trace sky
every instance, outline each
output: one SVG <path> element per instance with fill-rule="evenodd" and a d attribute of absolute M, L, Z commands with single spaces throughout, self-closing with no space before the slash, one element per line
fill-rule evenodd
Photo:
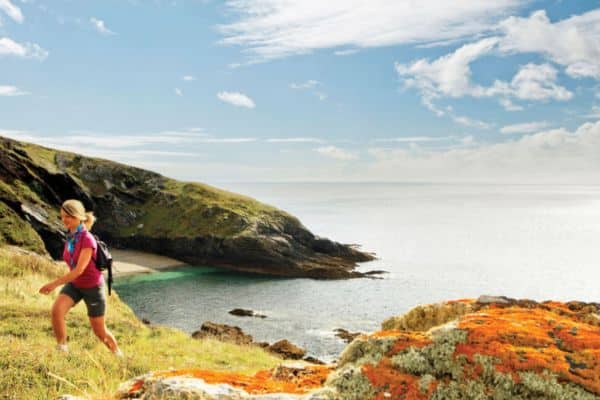
<path fill-rule="evenodd" d="M 323 181 L 366 182 L 442 182 L 600 184 L 600 0 L 456 0 L 448 3 L 435 0 L 102 0 L 0 0 L 0 135 L 149 169 L 177 179 L 210 183 Z"/>

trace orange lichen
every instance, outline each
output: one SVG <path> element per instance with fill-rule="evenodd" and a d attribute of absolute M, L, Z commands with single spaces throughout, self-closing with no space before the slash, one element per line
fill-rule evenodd
<path fill-rule="evenodd" d="M 430 337 L 424 333 L 420 332 L 403 332 L 401 336 L 399 336 L 389 352 L 389 356 L 394 355 L 409 347 L 420 348 L 424 347 L 432 343 L 432 341 Z"/>
<path fill-rule="evenodd" d="M 362 372 L 367 378 L 373 387 L 380 389 L 372 400 L 396 399 L 417 400 L 427 400 L 435 390 L 437 384 L 432 382 L 426 392 L 421 392 L 419 385 L 420 378 L 416 376 L 398 371 L 391 363 L 390 359 L 386 358 L 380 361 L 377 365 L 367 364 L 362 367 Z"/>
<path fill-rule="evenodd" d="M 143 387 L 144 381 L 145 380 L 136 380 L 129 389 L 128 392 L 130 393 L 134 393 L 138 391 Z"/>
<path fill-rule="evenodd" d="M 361 335 L 365 338 L 384 338 L 397 337 L 401 336 L 406 333 L 405 332 L 398 330 L 381 330 L 383 331 L 378 331 L 373 333 L 370 335 Z"/>
<path fill-rule="evenodd" d="M 579 321 L 568 307 L 560 303 L 548 302 L 542 307 L 533 308 L 511 307 L 491 307 L 462 317 L 459 322 L 459 328 L 468 331 L 468 339 L 466 343 L 457 345 L 455 355 L 465 355 L 471 362 L 476 354 L 492 356 L 499 360 L 496 369 L 501 372 L 514 374 L 520 371 L 540 372 L 547 370 L 555 373 L 562 378 L 579 384 L 593 393 L 600 394 L 600 328 Z"/>
<path fill-rule="evenodd" d="M 234 373 L 196 369 L 177 370 L 157 372 L 153 373 L 153 378 L 182 377 L 192 377 L 201 379 L 208 384 L 228 384 L 234 387 L 245 390 L 249 394 L 285 393 L 294 394 L 303 394 L 309 391 L 322 386 L 333 367 L 327 366 L 309 366 L 302 369 L 289 369 L 290 374 L 276 374 L 277 369 L 266 371 L 260 371 L 253 376 Z"/>

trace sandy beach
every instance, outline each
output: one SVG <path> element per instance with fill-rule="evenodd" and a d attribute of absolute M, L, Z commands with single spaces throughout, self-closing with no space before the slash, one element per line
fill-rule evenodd
<path fill-rule="evenodd" d="M 127 250 L 111 249 L 111 253 L 113 257 L 113 273 L 115 277 L 120 277 L 134 274 L 154 272 L 159 270 L 188 265 L 180 261 L 167 257 L 155 254 L 133 250 Z"/>

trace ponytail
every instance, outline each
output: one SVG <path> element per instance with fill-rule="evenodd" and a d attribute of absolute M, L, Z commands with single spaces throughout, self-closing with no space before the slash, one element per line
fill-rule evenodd
<path fill-rule="evenodd" d="M 93 212 L 86 212 L 85 215 L 86 215 L 86 219 L 83 222 L 87 230 L 90 231 L 96 220 L 96 218 Z"/>

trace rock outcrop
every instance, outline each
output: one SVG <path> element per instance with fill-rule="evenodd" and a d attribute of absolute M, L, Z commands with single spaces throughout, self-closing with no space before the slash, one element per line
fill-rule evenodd
<path fill-rule="evenodd" d="M 193 265 L 211 265 L 239 271 L 282 276 L 332 279 L 366 276 L 354 270 L 358 263 L 374 259 L 373 255 L 358 250 L 355 246 L 342 244 L 313 235 L 294 217 L 282 211 L 249 198 L 202 184 L 178 182 L 155 173 L 113 162 L 50 149 L 0 137 L 0 242 L 21 246 L 59 258 L 62 250 L 63 234 L 58 212 L 60 204 L 67 198 L 80 199 L 88 209 L 94 210 L 99 217 L 94 229 L 112 246 L 147 251 L 171 257 Z"/>
<path fill-rule="evenodd" d="M 254 343 L 253 337 L 243 332 L 243 330 L 236 326 L 231 326 L 223 324 L 219 324 L 208 321 L 202 324 L 200 330 L 193 332 L 192 337 L 196 339 L 213 338 L 222 341 L 238 344 L 250 345 Z"/>
<path fill-rule="evenodd" d="M 242 317 L 249 317 L 264 318 L 262 319 L 267 318 L 267 316 L 263 314 L 258 313 L 252 310 L 237 308 L 234 309 L 229 311 L 229 314 Z"/>
<path fill-rule="evenodd" d="M 337 365 L 282 371 L 262 371 L 253 377 L 197 370 L 159 372 L 145 375 L 124 384 L 119 392 L 119 398 L 159 399 L 155 395 L 186 393 L 186 398 L 209 399 L 239 399 L 368 400 L 372 399 L 441 400 L 476 399 L 513 400 L 600 400 L 600 304 L 575 302 L 563 303 L 549 301 L 541 303 L 497 297 L 482 296 L 479 300 L 463 300 L 418 307 L 401 317 L 386 320 L 381 331 L 357 337 L 342 353 Z"/>

